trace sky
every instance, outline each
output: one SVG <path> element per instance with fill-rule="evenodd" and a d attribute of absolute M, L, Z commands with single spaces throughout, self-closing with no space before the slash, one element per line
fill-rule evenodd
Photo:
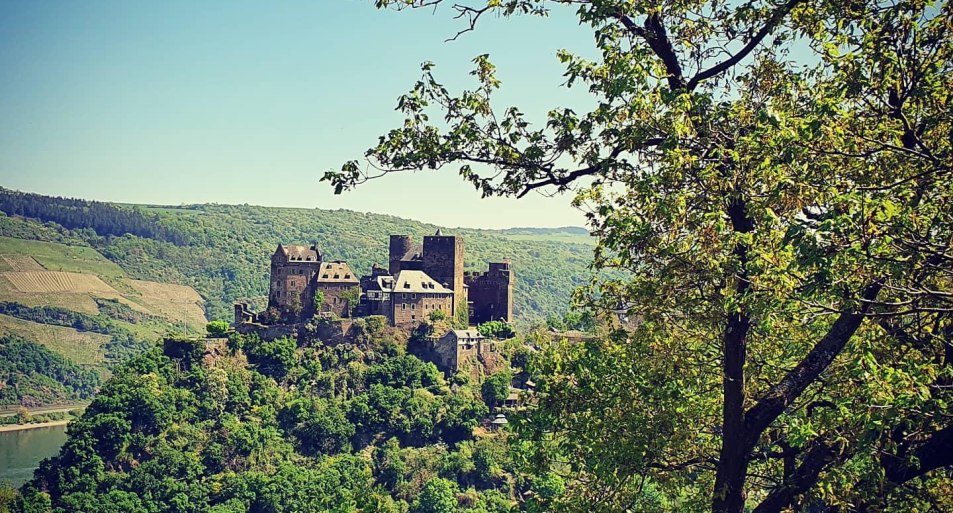
<path fill-rule="evenodd" d="M 173 205 L 205 202 L 354 210 L 390 214 L 442 225 L 487 228 L 584 225 L 583 214 L 570 206 L 571 195 L 545 196 L 534 193 L 522 199 L 483 199 L 451 169 L 389 175 L 337 196 L 319 176 L 351 159 L 359 159 L 378 137 L 401 124 L 395 101 L 419 79 L 421 62 L 434 61 L 436 77 L 454 91 L 472 85 L 471 59 L 488 52 L 503 83 L 499 106 L 518 105 L 532 121 L 542 122 L 549 108 L 587 105 L 585 89 L 561 87 L 563 69 L 554 56 L 561 47 L 589 56 L 595 52 L 591 32 L 579 26 L 571 9 L 560 8 L 549 18 L 484 18 L 476 30 L 450 43 L 444 41 L 462 27 L 449 8 L 397 12 L 376 10 L 372 0 L 297 0 L 266 2 L 246 0 L 137 2 L 92 0 L 81 2 L 11 0 L 0 2 L 0 186 L 37 193 L 109 201 Z"/>

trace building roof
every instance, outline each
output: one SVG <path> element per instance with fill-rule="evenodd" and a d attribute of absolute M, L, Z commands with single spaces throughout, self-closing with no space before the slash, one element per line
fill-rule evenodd
<path fill-rule="evenodd" d="M 340 261 L 333 261 L 329 262 L 322 262 L 319 270 L 316 276 L 316 281 L 320 283 L 351 283 L 358 284 L 359 280 L 354 274 L 346 262 Z"/>
<path fill-rule="evenodd" d="M 484 339 L 485 337 L 476 329 L 467 329 L 465 330 L 450 330 L 454 335 L 457 339 L 466 338 L 473 338 Z"/>
<path fill-rule="evenodd" d="M 392 291 L 393 284 L 394 280 L 393 276 L 388 275 L 380 275 L 374 276 L 369 279 L 365 277 L 366 283 L 366 290 L 371 291 L 384 291 L 388 292 Z"/>
<path fill-rule="evenodd" d="M 445 287 L 438 282 L 423 271 L 415 270 L 401 270 L 394 279 L 393 292 L 430 293 L 435 293 L 452 294 L 453 291 Z"/>
<path fill-rule="evenodd" d="M 276 253 L 280 252 L 282 254 L 290 261 L 305 261 L 316 262 L 320 261 L 321 257 L 316 245 L 307 246 L 303 245 L 287 245 L 279 244 Z"/>

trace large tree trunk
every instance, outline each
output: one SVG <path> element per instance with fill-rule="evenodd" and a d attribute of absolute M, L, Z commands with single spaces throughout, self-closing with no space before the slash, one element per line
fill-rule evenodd
<path fill-rule="evenodd" d="M 743 297 L 750 291 L 750 282 L 745 268 L 748 258 L 748 247 L 739 243 L 734 250 L 739 266 L 736 277 L 735 298 L 738 304 L 737 311 L 729 316 L 723 336 L 723 388 L 722 445 L 717 468 L 712 508 L 715 513 L 741 513 L 745 502 L 744 487 L 747 470 L 749 449 L 744 430 L 745 394 L 745 371 L 747 335 L 752 324 Z M 727 210 L 735 232 L 746 233 L 753 230 L 753 224 L 748 216 L 744 202 L 739 198 L 730 201 Z"/>

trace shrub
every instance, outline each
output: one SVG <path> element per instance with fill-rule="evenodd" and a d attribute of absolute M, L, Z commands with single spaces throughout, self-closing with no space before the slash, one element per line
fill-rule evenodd
<path fill-rule="evenodd" d="M 210 337 L 219 337 L 223 336 L 227 333 L 229 329 L 229 325 L 226 321 L 220 320 L 215 320 L 208 323 L 206 327 L 207 332 Z"/>

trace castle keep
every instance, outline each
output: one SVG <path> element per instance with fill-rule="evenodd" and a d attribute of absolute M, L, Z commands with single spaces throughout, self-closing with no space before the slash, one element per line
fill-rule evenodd
<path fill-rule="evenodd" d="M 443 235 L 439 229 L 434 235 L 424 237 L 421 245 L 416 244 L 412 237 L 407 235 L 390 235 L 388 268 L 373 266 L 370 273 L 358 279 L 345 261 L 326 261 L 315 243 L 309 246 L 279 244 L 271 259 L 271 275 L 267 311 L 256 315 L 244 305 L 235 305 L 235 325 L 251 323 L 273 324 L 279 321 L 296 323 L 322 313 L 334 314 L 339 317 L 381 315 L 387 318 L 391 326 L 410 329 L 428 320 L 434 312 L 441 311 L 448 317 L 459 317 L 460 309 L 466 309 L 472 325 L 494 320 L 512 322 L 514 278 L 509 260 L 490 264 L 487 272 L 464 272 L 464 243 L 461 237 Z"/>
<path fill-rule="evenodd" d="M 269 295 L 269 306 L 277 308 L 281 312 L 296 318 L 309 317 L 320 311 L 333 313 L 343 317 L 347 312 L 347 291 L 358 291 L 359 281 L 347 264 L 341 261 L 323 261 L 315 243 L 310 246 L 288 245 L 279 244 L 271 259 L 271 275 Z M 315 304 L 315 297 L 319 292 L 324 297 L 321 305 Z"/>

